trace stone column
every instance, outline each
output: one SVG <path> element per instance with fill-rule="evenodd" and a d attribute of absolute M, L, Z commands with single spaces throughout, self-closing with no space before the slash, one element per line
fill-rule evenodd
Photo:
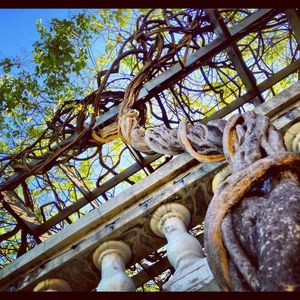
<path fill-rule="evenodd" d="M 284 136 L 284 141 L 288 151 L 296 152 L 300 152 L 300 122 L 298 122 L 291 126 L 286 132 Z"/>
<path fill-rule="evenodd" d="M 95 251 L 93 255 L 93 259 L 95 264 L 97 268 L 101 270 L 101 280 L 97 288 L 97 291 L 135 291 L 136 288 L 131 278 L 128 277 L 125 272 L 125 266 L 129 261 L 131 257 L 131 251 L 128 245 L 123 242 L 119 241 L 108 241 L 99 246 Z"/>
<path fill-rule="evenodd" d="M 206 259 L 203 254 L 201 245 L 195 237 L 188 233 L 187 228 L 189 226 L 191 215 L 188 209 L 184 205 L 173 203 L 169 203 L 161 206 L 155 211 L 150 221 L 150 225 L 152 230 L 156 235 L 167 239 L 167 256 L 170 263 L 176 270 L 172 277 L 170 279 L 163 287 L 164 290 L 169 291 L 218 291 L 219 289 L 215 282 L 212 274 L 210 270 Z"/>
<path fill-rule="evenodd" d="M 72 290 L 69 284 L 66 280 L 60 279 L 46 279 L 37 284 L 33 290 L 35 292 L 59 292 L 72 291 Z"/>

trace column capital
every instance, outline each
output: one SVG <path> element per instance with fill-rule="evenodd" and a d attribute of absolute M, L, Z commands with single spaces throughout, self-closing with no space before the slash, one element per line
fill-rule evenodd
<path fill-rule="evenodd" d="M 121 241 L 107 241 L 102 244 L 94 251 L 93 256 L 93 260 L 98 269 L 101 270 L 101 280 L 97 288 L 97 291 L 135 291 L 136 289 L 134 284 L 131 278 L 126 274 L 125 270 L 126 264 L 130 261 L 131 257 L 131 250 L 128 245 Z"/>
<path fill-rule="evenodd" d="M 69 284 L 66 280 L 55 278 L 51 278 L 53 279 L 47 279 L 42 281 L 37 284 L 33 290 L 35 292 L 45 292 L 56 291 L 61 292 L 68 291 L 72 291 L 72 290 Z"/>
<path fill-rule="evenodd" d="M 151 229 L 156 235 L 160 237 L 165 238 L 164 228 L 164 224 L 167 219 L 174 217 L 180 219 L 186 227 L 188 227 L 190 223 L 191 218 L 191 214 L 190 212 L 184 205 L 176 203 L 168 203 L 163 205 L 156 209 L 156 210 L 152 216 L 150 221 L 150 225 Z"/>
<path fill-rule="evenodd" d="M 101 270 L 101 262 L 104 256 L 110 254 L 117 254 L 121 257 L 125 264 L 126 264 L 130 261 L 131 257 L 131 250 L 129 246 L 125 243 L 121 241 L 107 241 L 97 247 L 93 254 L 93 261 L 97 268 Z"/>

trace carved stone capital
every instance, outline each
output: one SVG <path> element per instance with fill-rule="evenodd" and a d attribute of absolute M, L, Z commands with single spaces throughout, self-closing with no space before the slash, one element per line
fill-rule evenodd
<path fill-rule="evenodd" d="M 123 242 L 119 241 L 107 241 L 99 246 L 94 252 L 93 257 L 94 264 L 95 264 L 97 268 L 101 270 L 101 262 L 104 256 L 107 255 L 112 254 L 116 254 L 120 256 L 124 262 L 125 266 L 128 263 L 131 257 L 131 250 L 128 245 Z"/>
<path fill-rule="evenodd" d="M 93 261 L 97 268 L 101 270 L 101 280 L 98 286 L 97 291 L 135 291 L 136 289 L 132 280 L 127 275 L 125 272 L 125 266 L 129 261 L 131 257 L 131 251 L 128 245 L 123 242 L 119 241 L 109 241 L 100 245 L 95 251 L 93 255 Z"/>
<path fill-rule="evenodd" d="M 59 292 L 72 291 L 72 290 L 69 284 L 66 280 L 61 279 L 57 279 L 51 278 L 53 279 L 48 279 L 44 280 L 37 284 L 33 290 L 35 292 Z"/>
<path fill-rule="evenodd" d="M 153 232 L 158 236 L 163 238 L 167 237 L 165 233 L 171 230 L 165 223 L 167 219 L 173 218 L 177 218 L 175 219 L 181 220 L 185 227 L 189 226 L 191 217 L 191 215 L 189 211 L 184 205 L 175 203 L 167 203 L 167 204 L 160 206 L 154 213 L 150 221 L 150 226 Z M 180 226 L 180 222 L 178 222 L 178 226 Z"/>

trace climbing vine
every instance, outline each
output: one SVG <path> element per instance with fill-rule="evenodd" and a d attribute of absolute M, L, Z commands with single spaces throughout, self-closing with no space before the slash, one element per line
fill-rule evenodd
<path fill-rule="evenodd" d="M 85 194 L 93 191 L 105 183 L 110 187 L 89 203 L 48 228 L 49 235 L 55 233 L 120 192 L 123 188 L 140 180 L 160 165 L 186 149 L 203 152 L 203 146 L 189 143 L 185 140 L 205 133 L 205 126 L 199 123 L 244 94 L 246 89 L 225 49 L 208 59 L 196 69 L 149 97 L 149 101 L 136 101 L 146 84 L 177 64 L 184 66 L 189 56 L 217 39 L 214 29 L 204 9 L 125 9 L 107 10 L 74 10 L 68 19 L 53 19 L 48 25 L 39 19 L 36 24 L 40 37 L 33 45 L 32 57 L 29 63 L 19 57 L 1 58 L 0 93 L 0 106 L 3 113 L 0 117 L 1 138 L 0 143 L 0 191 L 13 190 L 41 224 L 45 223 L 64 209 L 79 201 Z M 246 63 L 259 82 L 298 59 L 297 45 L 285 14 L 279 11 L 265 26 L 237 42 Z M 33 247 L 38 241 L 1 206 L 1 262 L 2 266 Z M 166 156 L 160 160 L 141 168 L 120 182 L 112 183 L 113 177 L 135 164 L 141 165 L 144 153 L 152 154 L 157 149 L 156 144 L 149 149 L 141 141 L 144 135 L 160 144 L 160 148 L 167 148 L 161 133 L 168 133 L 171 141 L 176 138 L 178 127 L 183 139 L 171 150 L 158 152 Z M 220 9 L 220 13 L 226 25 L 232 27 L 255 12 L 254 8 L 234 10 Z M 294 73 L 266 92 L 265 99 L 298 80 L 298 75 Z M 98 125 L 99 118 L 117 107 L 117 114 L 105 124 Z M 218 155 L 223 159 L 221 147 L 207 150 L 204 155 Z M 241 112 L 253 106 L 249 102 L 237 109 Z M 208 143 L 212 136 L 207 136 Z"/>

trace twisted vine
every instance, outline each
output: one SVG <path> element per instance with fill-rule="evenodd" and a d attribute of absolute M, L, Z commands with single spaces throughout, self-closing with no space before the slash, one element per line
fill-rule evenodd
<path fill-rule="evenodd" d="M 177 129 L 171 129 L 171 124 L 177 124 L 182 111 L 189 119 L 211 115 L 221 102 L 225 105 L 242 94 L 242 87 L 239 83 L 237 75 L 230 75 L 225 69 L 233 70 L 234 66 L 228 57 L 207 60 L 206 65 L 198 67 L 202 76 L 190 74 L 183 79 L 179 78 L 173 86 L 154 96 L 160 106 L 160 113 L 152 107 L 155 100 L 147 103 L 150 108 L 149 114 L 157 121 L 167 125 L 150 129 L 144 129 L 146 116 L 145 105 L 135 101 L 143 85 L 178 62 L 184 67 L 187 56 L 194 51 L 210 43 L 214 38 L 214 29 L 204 11 L 200 9 L 163 10 L 162 17 L 157 15 L 154 8 L 137 19 L 135 32 L 129 33 L 121 44 L 115 60 L 108 69 L 98 72 L 98 89 L 83 99 L 66 100 L 59 106 L 52 119 L 45 122 L 45 128 L 32 144 L 25 142 L 26 147 L 14 154 L 10 152 L 1 154 L 0 163 L 0 192 L 15 189 L 30 177 L 36 179 L 37 186 L 28 186 L 28 200 L 26 195 L 27 189 L 22 192 L 28 201 L 31 196 L 33 203 L 26 201 L 25 206 L 31 209 L 34 205 L 35 212 L 40 218 L 41 201 L 33 192 L 36 188 L 49 192 L 46 198 L 53 198 L 65 207 L 70 199 L 69 195 L 56 184 L 51 184 L 51 178 L 57 178 L 57 174 L 51 174 L 56 167 L 66 163 L 90 160 L 98 154 L 102 156 L 101 145 L 120 137 L 128 144 L 145 153 L 158 152 L 169 155 L 175 155 L 186 151 L 201 161 L 216 161 L 224 159 L 222 147 L 222 132 L 225 124 L 210 123 L 206 126 L 200 124 L 193 126 L 182 121 Z M 257 64 L 260 74 L 271 75 L 266 59 L 269 50 L 280 40 L 275 35 L 280 25 L 281 39 L 291 40 L 292 30 L 288 25 L 284 31 L 282 25 L 286 20 L 285 15 L 280 13 L 273 23 L 267 25 L 268 31 L 266 35 L 261 29 L 254 35 L 248 36 L 247 43 L 242 46 L 253 54 L 250 70 Z M 96 118 L 118 104 L 122 104 L 116 121 L 101 129 L 96 126 Z M 221 13 L 227 18 L 230 26 L 239 22 L 240 16 L 235 21 L 235 14 L 247 16 L 253 14 L 248 10 L 228 10 Z M 95 180 L 97 187 L 106 173 L 114 175 L 118 162 L 109 167 L 103 158 L 98 164 L 106 171 Z M 1 225 L 5 232 L 16 233 L 11 226 L 7 230 L 3 225 L 8 212 L 3 209 L 5 213 L 1 214 Z M 296 59 L 296 50 L 291 44 L 286 46 L 291 54 L 291 63 Z M 202 105 L 202 97 L 208 93 L 212 99 L 209 106 Z M 126 59 L 133 59 L 130 67 L 123 73 L 122 64 Z M 10 248 L 4 243 L 13 241 L 5 235 L 0 239 L 6 249 Z M 16 242 L 11 248 L 18 248 L 22 242 L 17 237 Z M 56 196 L 56 189 L 65 196 L 60 199 Z M 32 248 L 35 243 L 28 242 L 26 250 Z M 57 224 L 56 232 L 64 226 Z M 173 95 L 169 96 L 167 90 L 172 90 Z M 178 98 L 174 104 L 173 96 Z M 65 175 L 60 175 L 61 179 L 65 179 Z M 10 259 L 14 259 L 13 255 L 9 254 Z M 95 112 L 90 113 L 89 107 Z M 114 85 L 115 81 L 122 83 Z M 268 36 L 272 33 L 272 39 Z"/>
<path fill-rule="evenodd" d="M 232 117 L 225 126 L 223 138 L 223 146 L 224 154 L 232 169 L 232 175 L 225 180 L 216 191 L 206 213 L 204 238 L 208 261 L 212 271 L 220 287 L 224 290 L 253 290 L 257 291 L 272 290 L 299 290 L 300 274 L 296 265 L 297 259 L 291 260 L 291 256 L 299 251 L 300 247 L 299 231 L 300 227 L 299 220 L 300 207 L 299 202 L 300 189 L 299 184 L 300 154 L 296 153 L 286 152 L 282 137 L 266 117 L 249 112 L 244 114 L 239 114 Z M 279 219 L 284 215 L 287 219 L 283 222 Z M 290 211 L 289 206 L 294 207 L 294 211 Z M 291 244 L 292 248 L 283 246 Z"/>
<path fill-rule="evenodd" d="M 227 178 L 216 191 L 207 211 L 205 221 L 205 245 L 209 264 L 218 283 L 223 290 L 294 290 L 299 288 L 300 278 L 299 274 L 292 268 L 294 273 L 289 272 L 287 278 L 297 276 L 286 283 L 282 277 L 280 282 L 270 283 L 264 274 L 268 273 L 265 265 L 268 258 L 260 257 L 257 253 L 272 241 L 264 236 L 264 231 L 269 232 L 269 228 L 274 221 L 270 213 L 264 216 L 267 220 L 271 218 L 271 225 L 262 225 L 260 237 L 265 240 L 262 246 L 249 254 L 245 249 L 248 245 L 245 241 L 242 248 L 240 239 L 249 240 L 247 233 L 241 231 L 243 217 L 238 212 L 242 209 L 237 206 L 246 201 L 250 201 L 259 197 L 262 202 L 270 202 L 269 207 L 276 207 L 276 197 L 280 196 L 279 188 L 286 188 L 300 195 L 299 181 L 300 155 L 296 153 L 287 152 L 282 137 L 266 116 L 256 115 L 253 111 L 232 116 L 228 121 L 222 120 L 215 120 L 208 122 L 207 126 L 200 124 L 194 125 L 188 124 L 183 120 L 175 130 L 163 126 L 153 129 L 143 130 L 137 122 L 138 112 L 134 110 L 128 110 L 119 121 L 120 131 L 124 141 L 140 151 L 148 153 L 160 153 L 170 155 L 177 155 L 185 151 L 201 162 L 212 162 L 227 159 L 233 174 Z M 288 229 L 287 233 L 283 232 L 284 238 L 293 237 L 290 242 L 295 244 L 295 249 L 300 249 L 300 222 L 295 222 L 291 225 L 293 230 Z M 242 210 L 246 215 L 251 208 L 251 202 L 248 208 Z M 284 260 L 285 251 L 281 251 L 280 257 Z M 290 193 L 289 201 L 295 195 Z M 297 211 L 300 216 L 300 208 L 298 204 Z M 275 234 L 281 234 L 281 230 Z"/>

